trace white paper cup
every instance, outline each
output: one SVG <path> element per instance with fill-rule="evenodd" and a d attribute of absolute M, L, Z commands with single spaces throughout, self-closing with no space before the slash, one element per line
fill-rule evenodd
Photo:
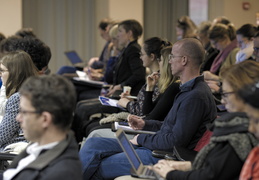
<path fill-rule="evenodd" d="M 131 91 L 131 87 L 129 86 L 124 86 L 123 89 L 123 93 L 130 94 Z"/>

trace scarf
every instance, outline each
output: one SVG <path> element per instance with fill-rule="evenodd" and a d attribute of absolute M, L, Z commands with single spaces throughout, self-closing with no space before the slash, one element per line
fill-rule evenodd
<path fill-rule="evenodd" d="M 234 150 L 240 159 L 240 160 L 244 162 L 245 161 L 247 156 L 252 149 L 252 148 L 258 144 L 258 142 L 254 136 L 250 133 L 248 131 L 249 120 L 248 119 L 244 113 L 230 113 L 225 115 L 224 115 L 215 121 L 213 133 L 213 135 L 210 140 L 209 144 L 204 147 L 197 155 L 193 163 L 193 169 L 196 170 L 202 168 L 207 156 L 212 149 L 219 143 L 228 142 Z"/>
<path fill-rule="evenodd" d="M 212 73 L 216 74 L 221 66 L 223 62 L 224 60 L 225 62 L 225 60 L 231 51 L 237 47 L 237 41 L 235 40 L 233 40 L 225 49 L 220 52 L 214 60 L 211 66 L 210 71 Z"/>

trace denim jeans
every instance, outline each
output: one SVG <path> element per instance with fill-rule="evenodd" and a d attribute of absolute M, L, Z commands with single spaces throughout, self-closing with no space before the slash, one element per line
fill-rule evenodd
<path fill-rule="evenodd" d="M 89 139 L 88 139 L 82 148 L 79 153 L 80 159 L 82 163 L 83 169 L 83 173 L 84 179 L 113 179 L 119 176 L 126 175 L 130 175 L 131 166 L 125 154 L 116 139 L 110 138 L 94 137 Z M 151 150 L 143 147 L 133 146 L 135 149 L 143 164 L 147 165 L 151 164 L 155 164 L 160 159 L 152 157 Z"/>

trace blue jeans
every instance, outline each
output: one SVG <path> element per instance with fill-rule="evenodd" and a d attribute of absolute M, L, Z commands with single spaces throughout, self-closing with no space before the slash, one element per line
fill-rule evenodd
<path fill-rule="evenodd" d="M 119 176 L 130 175 L 131 166 L 127 158 L 116 139 L 112 138 L 93 137 L 93 138 L 88 139 L 82 148 L 79 153 L 80 159 L 82 163 L 83 169 L 83 173 L 84 179 L 113 179 Z M 133 146 L 135 149 L 143 164 L 148 165 L 157 163 L 159 159 L 152 157 L 151 150 L 143 147 Z"/>

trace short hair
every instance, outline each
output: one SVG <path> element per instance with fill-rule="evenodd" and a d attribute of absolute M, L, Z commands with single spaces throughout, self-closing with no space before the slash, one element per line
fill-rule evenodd
<path fill-rule="evenodd" d="M 117 38 L 118 29 L 118 25 L 117 24 L 113 26 L 109 31 L 109 36 L 112 38 Z"/>
<path fill-rule="evenodd" d="M 193 22 L 189 16 L 184 16 L 180 17 L 177 21 L 177 25 L 176 26 L 181 29 L 183 30 L 183 38 L 194 37 L 196 37 L 196 33 L 197 27 L 195 23 Z"/>
<path fill-rule="evenodd" d="M 98 26 L 100 29 L 105 31 L 106 29 L 109 25 L 112 25 L 116 22 L 114 21 L 109 18 L 105 18 L 101 20 Z"/>
<path fill-rule="evenodd" d="M 172 43 L 166 40 L 164 40 L 158 37 L 154 37 L 150 38 L 144 41 L 144 45 L 143 47 L 147 55 L 150 56 L 152 54 L 153 54 L 156 56 L 154 57 L 159 59 L 161 57 L 161 53 L 160 53 L 163 48 L 167 46 L 171 46 L 172 44 Z"/>
<path fill-rule="evenodd" d="M 142 35 L 143 29 L 140 23 L 137 21 L 133 19 L 128 19 L 130 20 L 125 20 L 119 23 L 119 26 L 123 26 L 123 28 L 124 28 L 126 32 L 132 31 L 133 38 L 136 40 L 137 39 Z"/>
<path fill-rule="evenodd" d="M 202 23 L 198 26 L 197 33 L 199 33 L 207 35 L 209 30 L 212 25 L 213 24 L 209 21 L 202 21 L 204 22 L 200 22 Z"/>
<path fill-rule="evenodd" d="M 231 24 L 231 22 L 227 17 L 223 16 L 218 16 L 220 17 L 215 18 L 217 24 L 218 23 L 226 25 Z"/>
<path fill-rule="evenodd" d="M 220 74 L 221 79 L 227 81 L 232 88 L 233 90 L 237 91 L 241 89 L 245 86 L 254 82 L 259 78 L 259 70 L 258 72 L 259 67 L 259 63 L 251 60 L 247 60 L 240 63 L 234 65 L 227 68 L 222 69 L 221 73 Z"/>
<path fill-rule="evenodd" d="M 26 37 L 31 37 L 36 38 L 36 35 L 34 33 L 32 28 L 23 28 L 19 30 L 14 34 L 21 37 L 23 38 Z"/>
<path fill-rule="evenodd" d="M 254 36 L 254 38 L 255 38 L 259 37 L 259 27 L 257 27 L 257 31 Z"/>
<path fill-rule="evenodd" d="M 18 50 L 22 50 L 26 52 L 30 55 L 33 62 L 39 71 L 40 71 L 45 67 L 47 67 L 49 62 L 51 58 L 51 52 L 49 47 L 39 39 L 37 38 L 28 37 L 22 38 L 18 36 L 13 36 L 1 41 L 0 46 L 1 55 L 7 52 L 17 51 Z"/>
<path fill-rule="evenodd" d="M 175 43 L 181 43 L 181 46 L 179 50 L 182 54 L 187 56 L 191 58 L 194 61 L 190 62 L 197 67 L 200 67 L 203 61 L 204 61 L 205 55 L 205 50 L 202 44 L 198 39 L 194 38 L 186 38 L 179 40 Z"/>
<path fill-rule="evenodd" d="M 239 28 L 236 32 L 236 34 L 239 34 L 243 36 L 244 37 L 248 38 L 248 40 L 251 40 L 255 35 L 257 31 L 257 28 L 252 24 L 245 24 Z"/>
<path fill-rule="evenodd" d="M 160 76 L 158 84 L 159 90 L 160 93 L 164 93 L 165 91 L 171 83 L 175 82 L 177 78 L 174 76 L 173 75 L 171 70 L 171 66 L 169 62 L 170 61 L 169 56 L 170 53 L 171 55 L 172 46 L 167 46 L 163 47 L 160 53 L 161 53 L 161 57 L 163 58 L 162 65 L 162 69 L 160 69 Z"/>
<path fill-rule="evenodd" d="M 209 30 L 209 34 L 208 32 L 209 39 L 216 40 L 222 40 L 227 38 L 227 37 L 231 40 L 237 39 L 236 38 L 236 32 L 235 27 L 231 24 L 227 25 L 221 24 L 217 24 L 213 25 Z"/>
<path fill-rule="evenodd" d="M 34 64 L 33 63 L 30 56 L 25 52 L 23 51 L 17 51 L 13 52 L 9 52 L 2 58 L 1 63 L 2 64 L 6 67 L 9 73 L 9 76 L 6 82 L 6 95 L 8 99 L 10 96 L 18 91 L 24 81 L 29 77 L 38 75 L 38 71 Z"/>
<path fill-rule="evenodd" d="M 44 112 L 49 112 L 52 116 L 52 121 L 55 126 L 62 130 L 66 130 L 69 129 L 72 122 L 73 112 L 75 108 L 76 102 L 76 94 L 75 89 L 73 85 L 69 80 L 59 75 L 53 74 L 51 75 L 44 75 L 36 77 L 32 77 L 25 81 L 25 82 L 22 86 L 19 91 L 21 95 L 29 99 L 32 105 L 36 110 L 36 111 L 40 113 Z"/>

